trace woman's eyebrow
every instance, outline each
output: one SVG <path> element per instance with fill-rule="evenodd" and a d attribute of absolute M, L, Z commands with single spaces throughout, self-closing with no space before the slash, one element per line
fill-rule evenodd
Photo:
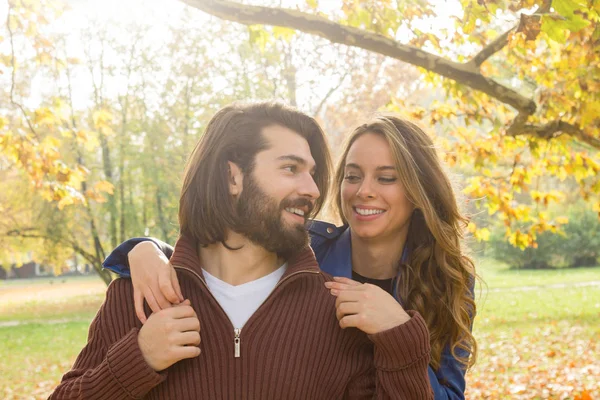
<path fill-rule="evenodd" d="M 395 170 L 397 169 L 393 166 L 389 166 L 385 165 L 383 166 L 379 166 L 375 169 L 378 171 Z M 349 163 L 344 166 L 347 168 L 353 168 L 361 170 L 361 167 L 357 164 L 353 163 Z"/>

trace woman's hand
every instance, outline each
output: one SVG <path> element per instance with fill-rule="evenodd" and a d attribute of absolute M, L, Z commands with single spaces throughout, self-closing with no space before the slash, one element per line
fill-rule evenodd
<path fill-rule="evenodd" d="M 128 257 L 134 293 L 134 300 L 136 315 L 143 324 L 147 319 L 143 307 L 145 299 L 152 311 L 155 312 L 171 307 L 172 304 L 179 304 L 183 298 L 175 270 L 170 264 L 166 257 L 152 241 L 145 241 L 138 244 L 129 252 Z"/>
<path fill-rule="evenodd" d="M 334 282 L 326 282 L 325 286 L 329 289 L 332 295 L 336 296 L 336 316 L 342 328 L 355 327 L 368 334 L 375 334 L 398 326 L 410 320 L 410 317 L 395 298 L 379 287 L 371 284 L 363 284 L 347 278 L 334 277 Z"/>

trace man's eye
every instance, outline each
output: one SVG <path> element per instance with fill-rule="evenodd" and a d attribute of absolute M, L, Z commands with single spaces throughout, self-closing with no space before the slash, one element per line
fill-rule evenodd
<path fill-rule="evenodd" d="M 283 169 L 289 171 L 289 172 L 294 173 L 297 171 L 297 167 L 294 165 L 289 165 L 284 167 L 283 168 Z"/>
<path fill-rule="evenodd" d="M 361 178 L 355 175 L 346 175 L 344 178 L 347 182 L 352 183 L 358 182 L 360 179 Z"/>

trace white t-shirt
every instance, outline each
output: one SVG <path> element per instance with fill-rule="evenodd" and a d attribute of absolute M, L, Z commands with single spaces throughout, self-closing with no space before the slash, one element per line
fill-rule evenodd
<path fill-rule="evenodd" d="M 287 262 L 273 272 L 259 279 L 243 284 L 235 286 L 229 284 L 213 276 L 203 269 L 203 273 L 208 287 L 231 321 L 234 328 L 241 329 L 247 321 L 267 298 L 273 290 L 283 275 L 287 267 Z"/>

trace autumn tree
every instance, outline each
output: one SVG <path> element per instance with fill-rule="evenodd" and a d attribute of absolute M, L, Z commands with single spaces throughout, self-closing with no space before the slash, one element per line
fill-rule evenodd
<path fill-rule="evenodd" d="M 385 0 L 359 1 L 343 1 L 336 7 L 314 0 L 309 0 L 299 9 L 288 9 L 278 6 L 260 6 L 231 1 L 209 0 L 183 0 L 189 5 L 217 17 L 262 29 L 267 34 L 274 34 L 274 29 L 263 26 L 286 27 L 348 46 L 358 48 L 415 66 L 432 89 L 442 88 L 447 98 L 423 106 L 400 96 L 388 104 L 388 108 L 405 112 L 429 125 L 440 126 L 448 131 L 449 137 L 439 141 L 447 148 L 446 157 L 450 165 L 468 167 L 474 171 L 465 192 L 505 224 L 507 237 L 513 245 L 521 247 L 536 246 L 536 234 L 545 231 L 557 231 L 567 219 L 548 216 L 547 205 L 565 200 L 565 195 L 541 182 L 543 177 L 555 177 L 558 181 L 573 180 L 578 184 L 578 193 L 600 213 L 600 191 L 598 151 L 600 147 L 599 121 L 600 99 L 599 28 L 600 2 L 593 0 L 516 1 L 498 0 L 461 0 L 452 11 L 423 0 L 397 2 Z M 431 26 L 443 15 L 454 20 L 453 27 L 441 29 Z M 471 228 L 479 239 L 487 238 L 489 232 L 472 224 Z"/>

